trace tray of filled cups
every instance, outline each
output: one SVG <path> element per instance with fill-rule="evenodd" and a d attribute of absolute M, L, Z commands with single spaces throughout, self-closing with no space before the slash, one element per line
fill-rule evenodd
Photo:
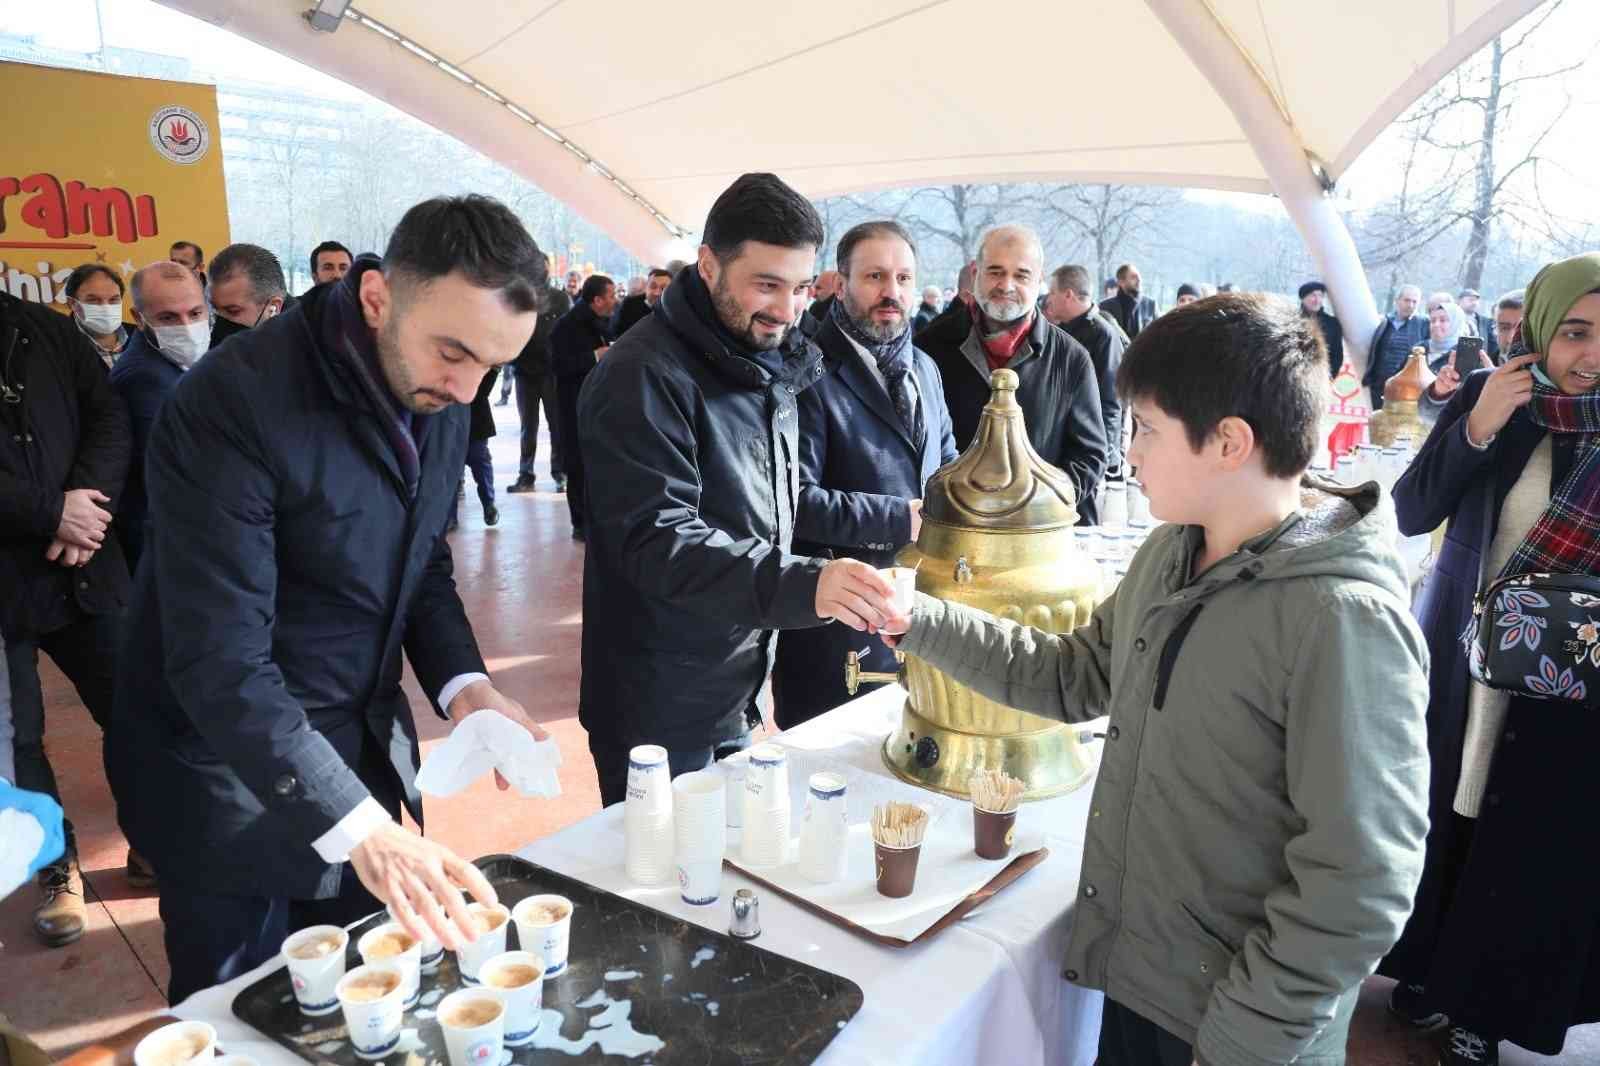
<path fill-rule="evenodd" d="M 498 905 L 469 904 L 479 936 L 459 952 L 446 952 L 436 940 L 418 941 L 383 911 L 348 929 L 322 925 L 296 931 L 282 945 L 284 965 L 239 993 L 232 1006 L 237 1017 L 309 1062 L 349 1066 L 382 1061 L 397 1066 L 498 1066 L 616 1055 L 659 1063 L 806 1062 L 820 1053 L 863 1004 L 861 990 L 852 982 L 510 856 L 491 856 L 477 862 L 500 896 Z M 185 1061 L 149 1062 L 141 1066 L 185 1066 Z"/>

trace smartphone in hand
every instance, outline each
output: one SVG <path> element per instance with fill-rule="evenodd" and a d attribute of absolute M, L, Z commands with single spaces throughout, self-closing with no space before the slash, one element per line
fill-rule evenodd
<path fill-rule="evenodd" d="M 1452 359 L 1452 365 L 1462 377 L 1483 366 L 1482 353 L 1485 345 L 1481 338 L 1467 336 L 1459 337 Z"/>

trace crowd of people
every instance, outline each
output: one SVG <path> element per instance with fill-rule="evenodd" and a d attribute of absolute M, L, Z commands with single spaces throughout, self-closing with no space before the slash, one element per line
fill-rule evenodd
<path fill-rule="evenodd" d="M 399 681 L 408 659 L 434 713 L 451 722 L 488 712 L 545 733 L 490 677 L 457 589 L 448 539 L 469 470 L 488 526 L 500 520 L 488 440 L 514 390 L 522 435 L 513 495 L 535 491 L 541 406 L 550 437 L 549 474 L 584 545 L 582 671 L 578 705 L 604 804 L 623 799 L 632 746 L 662 744 L 677 775 L 746 748 L 766 716 L 788 729 L 845 702 L 840 663 L 875 633 L 865 668 L 892 671 L 898 647 L 1007 704 L 1073 722 L 1109 715 L 1063 978 L 1107 991 L 1102 1064 L 1338 1062 L 1361 981 L 1377 969 L 1397 979 L 1390 1009 L 1420 1029 L 1443 1030 L 1442 1063 L 1494 1063 L 1499 1039 L 1556 1052 L 1569 1026 L 1600 1017 L 1595 910 L 1562 856 L 1583 849 L 1592 718 L 1475 681 L 1458 638 L 1482 586 L 1540 563 L 1600 573 L 1600 254 L 1558 262 L 1480 315 L 1477 294 L 1402 290 L 1370 346 L 1372 401 L 1417 346 L 1428 352 L 1434 431 L 1394 492 L 1307 480 L 1344 339 L 1314 280 L 1292 301 L 1189 284 L 1163 313 L 1131 263 L 1098 288 L 1082 264 L 1047 265 L 1039 236 L 1020 224 L 992 228 L 951 289 L 921 284 L 914 235 L 888 218 L 853 226 L 837 244 L 834 270 L 815 272 L 825 229 L 810 203 L 773 174 L 745 174 L 712 205 L 697 256 L 627 280 L 572 270 L 552 285 L 548 259 L 507 207 L 481 196 L 429 199 L 404 214 L 381 257 L 325 241 L 310 254 L 313 288 L 293 297 L 270 250 L 234 243 L 207 259 L 191 241 L 131 275 L 85 264 L 66 283 L 68 315 L 0 295 L 0 490 L 5 682 L 0 687 L 0 796 L 60 796 L 47 756 L 38 653 L 53 659 L 105 734 L 105 769 L 128 842 L 128 882 L 159 891 L 174 1001 L 259 966 L 296 927 L 352 921 L 387 904 L 401 923 L 453 947 L 473 938 L 464 900 L 494 895 L 473 864 L 400 824 L 402 810 L 422 825 L 416 723 Z M 1161 527 L 1084 629 L 1051 635 L 921 595 L 906 615 L 880 570 L 919 535 L 927 479 L 970 444 L 1000 368 L 1011 370 L 1033 450 L 1069 475 L 1085 525 L 1104 481 L 1135 470 Z M 80 938 L 86 922 L 69 821 L 58 858 L 44 854 L 34 928 L 53 947 Z M 1414 609 L 1394 539 L 1449 522 L 1443 549 Z"/>

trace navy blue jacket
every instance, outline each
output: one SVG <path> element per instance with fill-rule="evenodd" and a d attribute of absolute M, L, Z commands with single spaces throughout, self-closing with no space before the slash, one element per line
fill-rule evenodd
<path fill-rule="evenodd" d="M 154 424 L 166 400 L 183 377 L 184 371 L 165 357 L 149 343 L 143 330 L 137 330 L 112 368 L 109 378 L 112 390 L 123 398 L 130 416 L 133 444 L 122 504 L 117 516 L 117 527 L 130 573 L 135 572 L 144 546 L 147 516 L 144 458 Z"/>
<path fill-rule="evenodd" d="M 1473 823 L 1452 813 L 1453 798 L 1460 776 L 1469 697 L 1468 665 L 1461 641 L 1478 587 L 1481 561 L 1489 551 L 1506 498 L 1546 433 L 1519 409 L 1486 450 L 1473 449 L 1464 438 L 1466 420 L 1491 372 L 1481 369 L 1469 375 L 1446 406 L 1416 459 L 1394 488 L 1399 529 L 1408 536 L 1425 533 L 1448 521 L 1443 543 L 1413 609 L 1428 641 L 1430 697 L 1427 717 L 1431 770 L 1429 831 L 1423 876 L 1406 930 L 1379 969 L 1384 975 L 1427 985 L 1430 1007 L 1545 1055 L 1560 1052 L 1567 1025 L 1600 1018 L 1599 914 L 1588 879 L 1571 875 L 1572 856 L 1591 853 L 1600 843 L 1594 812 L 1600 805 L 1600 776 L 1593 772 L 1593 754 L 1600 746 L 1600 716 L 1594 707 L 1577 708 L 1513 696 L 1494 755 L 1480 816 Z M 1573 462 L 1571 434 L 1553 438 L 1552 483 L 1563 481 Z"/>
<path fill-rule="evenodd" d="M 402 802 L 420 823 L 416 730 L 402 685 L 403 651 L 430 701 L 454 675 L 485 670 L 455 585 L 443 530 L 465 459 L 469 410 L 460 404 L 414 422 L 421 463 L 416 499 L 409 499 L 393 448 L 351 369 L 324 350 L 321 319 L 332 284 L 315 288 L 297 307 L 229 340 L 224 353 L 203 358 L 171 394 L 147 446 L 150 534 L 129 612 L 122 661 L 140 666 L 122 671 L 104 751 L 124 833 L 160 874 L 218 893 L 306 899 L 337 895 L 341 867 L 324 863 L 311 845 L 369 794 L 396 815 Z"/>
<path fill-rule="evenodd" d="M 913 348 L 913 368 L 927 435 L 920 451 L 913 445 L 886 391 L 866 367 L 860 355 L 836 324 L 828 321 L 813 339 L 824 353 L 824 376 L 800 397 L 800 508 L 796 523 L 796 553 L 857 558 L 879 568 L 893 565 L 895 553 L 910 541 L 910 499 L 921 499 L 928 477 L 958 455 L 939 370 L 930 356 Z M 848 700 L 842 674 L 847 651 L 872 648 L 865 669 L 894 671 L 894 655 L 883 643 L 836 622 L 819 627 L 783 631 L 779 637 L 773 680 L 777 722 L 785 729 Z"/>
<path fill-rule="evenodd" d="M 778 374 L 727 348 L 714 326 L 697 311 L 689 289 L 702 284 L 690 263 L 666 291 L 656 311 L 629 330 L 586 377 L 579 400 L 578 440 L 586 473 L 588 515 L 584 575 L 580 721 L 593 739 L 616 748 L 652 742 L 674 749 L 707 747 L 745 733 L 749 713 L 770 672 L 773 629 L 821 625 L 814 608 L 821 562 L 792 553 L 799 484 L 797 400 L 822 374 L 820 353 L 795 329 L 786 337 Z"/>

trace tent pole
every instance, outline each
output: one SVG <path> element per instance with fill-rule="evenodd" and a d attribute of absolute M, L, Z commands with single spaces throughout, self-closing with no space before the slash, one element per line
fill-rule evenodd
<path fill-rule="evenodd" d="M 1296 131 L 1285 118 L 1260 72 L 1225 31 L 1205 0 L 1145 0 L 1149 8 L 1212 85 L 1240 123 L 1282 203 L 1307 244 L 1334 301 L 1343 330 L 1346 353 L 1360 375 L 1366 368 L 1369 342 L 1381 320 L 1354 242 L 1316 172 Z"/>

